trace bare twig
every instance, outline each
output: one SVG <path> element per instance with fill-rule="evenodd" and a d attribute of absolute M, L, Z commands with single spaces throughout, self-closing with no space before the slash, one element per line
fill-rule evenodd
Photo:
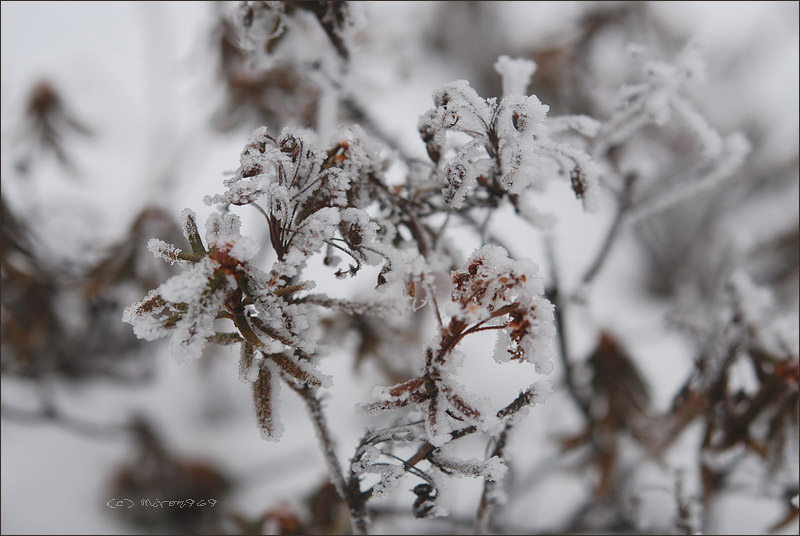
<path fill-rule="evenodd" d="M 548 298 L 555 306 L 554 317 L 559 348 L 559 357 L 564 370 L 564 378 L 568 393 L 584 416 L 590 418 L 590 410 L 589 403 L 580 394 L 574 380 L 572 364 L 569 358 L 569 349 L 567 335 L 567 329 L 565 324 L 564 307 L 565 300 L 561 299 L 561 294 L 557 267 L 553 246 L 548 236 L 545 240 L 545 249 L 551 269 L 551 286 L 547 293 Z"/>
<path fill-rule="evenodd" d="M 67 431 L 92 439 L 128 439 L 131 429 L 129 425 L 115 424 L 101 424 L 91 422 L 65 414 L 54 406 L 50 405 L 31 410 L 18 408 L 3 403 L 0 409 L 2 416 L 19 422 L 34 423 L 43 423 L 48 422 L 56 425 Z"/>
<path fill-rule="evenodd" d="M 497 489 L 501 482 L 486 479 L 484 483 L 484 487 L 476 515 L 474 529 L 476 534 L 486 534 L 491 521 L 491 516 L 493 512 L 498 504 L 497 495 L 498 491 Z M 504 426 L 497 438 L 495 446 L 491 455 L 493 457 L 503 458 L 508 439 L 509 434 L 514 424 L 514 419 L 509 419 Z"/>
<path fill-rule="evenodd" d="M 625 179 L 625 183 L 624 188 L 619 197 L 618 208 L 613 221 L 603 242 L 595 258 L 583 276 L 581 282 L 584 287 L 588 286 L 593 280 L 605 262 L 613 246 L 616 242 L 619 232 L 626 217 L 628 212 L 632 205 L 632 199 L 633 187 L 636 181 L 636 175 L 628 175 Z"/>

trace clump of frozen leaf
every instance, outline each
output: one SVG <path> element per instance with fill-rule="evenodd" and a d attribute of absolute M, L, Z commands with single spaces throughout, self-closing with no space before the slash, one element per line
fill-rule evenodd
<path fill-rule="evenodd" d="M 340 270 L 339 275 L 355 274 L 362 264 L 378 264 L 384 257 L 373 245 L 385 235 L 385 228 L 371 218 L 364 209 L 371 203 L 373 183 L 381 183 L 381 161 L 378 156 L 378 149 L 357 126 L 335 134 L 329 150 L 319 148 L 310 132 L 284 129 L 277 138 L 267 133 L 267 128 L 261 127 L 252 134 L 241 156 L 241 164 L 235 176 L 225 181 L 228 190 L 223 194 L 205 198 L 208 203 L 253 205 L 265 215 L 269 228 L 271 244 L 278 258 L 273 267 L 271 278 L 289 281 L 301 272 L 308 258 L 326 247 L 347 253 L 353 263 L 348 272 Z"/>
<path fill-rule="evenodd" d="M 356 476 L 365 473 L 373 473 L 380 474 L 382 479 L 397 480 L 404 472 L 403 467 L 399 467 L 400 471 L 389 470 L 384 467 L 390 464 L 377 462 L 383 453 L 378 445 L 385 444 L 391 446 L 397 443 L 409 443 L 424 440 L 424 432 L 419 424 L 408 424 L 404 425 L 397 425 L 387 428 L 368 431 L 361 440 L 350 465 L 351 473 Z M 381 492 L 388 491 L 389 482 L 383 482 Z"/>
<path fill-rule="evenodd" d="M 241 156 L 241 164 L 235 176 L 225 181 L 228 190 L 223 194 L 206 197 L 206 203 L 253 205 L 265 216 L 269 230 L 271 245 L 277 256 L 269 278 L 271 284 L 280 281 L 289 282 L 301 272 L 312 255 L 325 251 L 324 263 L 330 266 L 340 266 L 342 252 L 349 260 L 347 269 L 339 268 L 336 272 L 337 277 L 353 276 L 365 265 L 384 264 L 378 279 L 378 285 L 400 281 L 410 285 L 430 278 L 425 260 L 419 255 L 397 246 L 404 241 L 397 232 L 397 225 L 409 223 L 408 209 L 401 204 L 407 203 L 388 188 L 383 179 L 384 163 L 379 154 L 380 148 L 358 127 L 343 129 L 334 135 L 327 150 L 320 147 L 309 132 L 284 129 L 277 138 L 267 133 L 267 128 L 261 127 L 252 134 Z M 406 289 L 413 299 L 414 287 Z"/>
<path fill-rule="evenodd" d="M 496 361 L 503 362 L 516 359 L 529 361 L 535 364 L 537 373 L 548 374 L 553 370 L 552 360 L 553 350 L 551 345 L 555 334 L 553 322 L 553 305 L 542 295 L 544 291 L 541 280 L 535 277 L 538 270 L 535 264 L 526 260 L 511 260 L 503 248 L 498 246 L 485 246 L 473 254 L 468 261 L 466 270 L 454 274 L 453 281 L 456 286 L 453 292 L 453 320 L 460 324 L 469 324 L 476 321 L 482 325 L 506 314 L 509 320 L 505 325 L 489 324 L 483 328 L 501 328 L 494 356 Z"/>
<path fill-rule="evenodd" d="M 239 218 L 229 213 L 224 216 L 212 215 L 208 221 L 207 235 L 209 247 L 208 252 L 199 241 L 194 214 L 190 211 L 184 211 L 182 222 L 185 235 L 195 250 L 190 254 L 164 242 L 153 240 L 147 245 L 154 254 L 170 262 L 179 262 L 185 265 L 184 271 L 168 280 L 157 289 L 152 291 L 141 301 L 125 310 L 122 320 L 131 324 L 136 335 L 147 340 L 153 340 L 166 336 L 171 336 L 171 352 L 180 361 L 187 361 L 199 357 L 207 339 L 214 335 L 214 322 L 224 305 L 233 298 L 237 291 L 238 283 L 244 276 L 244 264 L 256 253 L 254 243 L 239 234 Z"/>
<path fill-rule="evenodd" d="M 395 225 L 385 219 L 371 217 L 366 210 L 376 198 L 393 211 L 392 199 L 381 179 L 382 168 L 377 149 L 358 127 L 336 133 L 328 150 L 320 149 L 309 132 L 285 130 L 276 138 L 261 127 L 252 134 L 241 156 L 241 165 L 236 175 L 225 181 L 227 191 L 206 200 L 226 205 L 252 205 L 265 215 L 276 260 L 269 275 L 250 263 L 258 248 L 252 240 L 239 234 L 240 219 L 232 214 L 210 216 L 204 246 L 191 211 L 184 212 L 183 231 L 191 247 L 190 252 L 156 239 L 147 244 L 153 254 L 171 264 L 180 264 L 185 270 L 151 293 L 142 301 L 126 310 L 124 320 L 132 324 L 137 335 L 150 340 L 171 335 L 173 353 L 182 360 L 198 357 L 207 341 L 233 343 L 244 340 L 239 375 L 245 381 L 255 380 L 259 352 L 289 380 L 312 387 L 327 386 L 330 380 L 313 369 L 308 358 L 317 351 L 319 306 L 360 314 L 368 312 L 384 314 L 395 310 L 391 303 L 352 302 L 318 295 L 297 298 L 297 293 L 310 289 L 313 284 L 296 282 L 309 257 L 326 247 L 347 253 L 353 262 L 348 273 L 354 275 L 363 263 L 374 264 L 386 261 L 378 282 L 402 281 L 412 299 L 423 300 L 424 292 L 415 292 L 415 284 L 424 287 L 432 282 L 425 260 L 384 243 L 395 238 Z M 240 334 L 223 334 L 214 332 L 214 321 L 219 318 L 231 319 Z M 348 275 L 340 269 L 337 275 Z"/>
<path fill-rule="evenodd" d="M 182 229 L 191 249 L 190 253 L 160 240 L 151 240 L 148 246 L 152 253 L 168 262 L 180 264 L 184 269 L 151 292 L 141 301 L 125 309 L 123 320 L 131 324 L 137 336 L 149 340 L 169 336 L 171 353 L 181 362 L 199 357 L 207 342 L 233 344 L 241 342 L 239 376 L 242 381 L 252 383 L 257 421 L 264 437 L 268 439 L 278 439 L 281 429 L 275 409 L 279 379 L 310 387 L 329 386 L 330 378 L 316 370 L 308 356 L 316 349 L 317 333 L 316 311 L 313 305 L 286 299 L 291 295 L 310 288 L 309 284 L 278 285 L 279 281 L 269 277 L 250 262 L 259 249 L 254 241 L 240 234 L 240 217 L 230 213 L 211 215 L 207 221 L 205 246 L 200 236 L 193 213 L 187 209 L 182 216 Z M 230 319 L 239 333 L 221 333 L 214 331 L 216 319 Z"/>
<path fill-rule="evenodd" d="M 735 470 L 736 464 L 724 463 L 735 451 L 738 456 L 750 458 L 750 463 L 757 462 L 753 467 L 762 469 L 771 479 L 782 469 L 796 467 L 796 449 L 800 416 L 800 367 L 798 363 L 798 336 L 796 311 L 782 311 L 769 288 L 756 285 L 745 271 L 738 269 L 724 279 L 729 283 L 716 290 L 704 317 L 690 320 L 695 325 L 693 334 L 698 344 L 698 355 L 694 372 L 681 389 L 673 403 L 673 424 L 666 432 L 667 438 L 672 437 L 695 419 L 702 419 L 707 430 L 702 446 L 704 495 L 707 500 L 724 487 L 724 479 Z M 747 367 L 755 373 L 746 386 L 736 381 L 735 370 Z"/>
<path fill-rule="evenodd" d="M 596 203 L 597 168 L 577 139 L 567 140 L 570 133 L 592 138 L 597 132 L 599 124 L 587 116 L 577 116 L 547 118 L 548 106 L 541 103 L 535 95 L 525 95 L 531 77 L 537 68 L 533 61 L 502 56 L 494 66 L 502 78 L 504 93 L 501 99 L 494 98 L 484 99 L 464 80 L 447 83 L 433 94 L 435 107 L 424 114 L 418 124 L 420 134 L 445 186 L 443 192 L 446 203 L 454 209 L 496 205 L 496 198 L 507 197 L 516 207 L 522 193 L 531 188 L 542 189 L 548 177 L 558 174 L 569 178 L 576 196 L 582 200 L 586 208 L 592 210 Z M 447 133 L 459 133 L 468 137 L 469 141 L 456 146 L 455 154 L 448 150 Z M 542 218 L 533 218 L 532 223 L 541 224 L 546 221 Z"/>
<path fill-rule="evenodd" d="M 440 318 L 441 329 L 425 352 L 425 363 L 420 376 L 388 388 L 378 389 L 376 393 L 383 401 L 361 406 L 365 412 L 392 410 L 410 405 L 420 407 L 425 417 L 425 425 L 429 442 L 438 447 L 448 442 L 455 425 L 471 424 L 489 432 L 498 426 L 497 412 L 488 407 L 488 403 L 466 393 L 453 376 L 464 356 L 455 348 L 467 335 L 493 329 L 500 333 L 495 357 L 499 362 L 512 360 L 529 361 L 535 364 L 537 372 L 546 374 L 552 372 L 553 306 L 542 294 L 542 283 L 536 276 L 536 266 L 526 261 L 512 261 L 501 247 L 487 245 L 473 253 L 464 269 L 453 274 L 454 289 L 451 302 L 446 311 L 450 315 L 447 323 Z"/>
<path fill-rule="evenodd" d="M 184 265 L 184 271 L 168 280 L 138 303 L 125 310 L 124 320 L 132 324 L 136 335 L 151 340 L 170 335 L 172 352 L 182 362 L 199 356 L 207 340 L 220 341 L 226 337 L 214 331 L 214 322 L 218 317 L 232 320 L 249 347 L 243 348 L 242 378 L 252 377 L 253 358 L 250 354 L 255 350 L 278 355 L 272 359 L 290 375 L 315 384 L 324 384 L 318 377 L 310 379 L 302 364 L 295 364 L 292 357 L 280 357 L 281 352 L 313 351 L 315 345 L 314 328 L 314 309 L 310 305 L 288 302 L 284 297 L 310 287 L 306 284 L 279 287 L 270 282 L 266 275 L 248 261 L 257 253 L 257 247 L 251 239 L 241 236 L 239 217 L 229 213 L 224 215 L 214 214 L 208 220 L 206 234 L 208 249 L 203 245 L 196 227 L 194 213 L 184 210 L 183 219 L 184 232 L 193 249 L 192 253 L 184 252 L 175 246 L 158 241 L 150 241 L 151 251 L 170 262 L 178 262 Z M 238 342 L 237 337 L 227 337 L 232 342 Z"/>
<path fill-rule="evenodd" d="M 360 480 L 361 476 L 367 474 L 377 474 L 381 478 L 367 493 L 378 498 L 385 496 L 397 487 L 401 478 L 409 474 L 424 481 L 416 486 L 412 490 L 417 497 L 412 506 L 412 511 L 417 518 L 442 516 L 447 514 L 447 509 L 439 503 L 442 473 L 453 473 L 449 470 L 441 468 L 436 464 L 433 455 L 438 449 L 428 453 L 425 457 L 431 465 L 426 471 L 415 464 L 424 458 L 415 456 L 414 460 L 405 461 L 392 453 L 393 446 L 417 442 L 425 444 L 426 434 L 423 426 L 419 421 L 406 424 L 396 424 L 387 428 L 369 431 L 362 439 L 351 462 L 351 483 Z M 485 467 L 497 468 L 497 460 L 491 460 Z M 467 460 L 465 464 L 473 463 L 477 466 L 482 463 L 476 460 Z M 460 460 L 452 460 L 457 466 Z"/>

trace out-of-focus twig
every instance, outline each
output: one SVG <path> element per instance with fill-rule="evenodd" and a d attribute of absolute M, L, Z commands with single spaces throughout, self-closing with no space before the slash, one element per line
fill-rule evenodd
<path fill-rule="evenodd" d="M 80 418 L 65 414 L 63 411 L 52 405 L 45 405 L 38 409 L 29 410 L 10 406 L 4 402 L 0 407 L 3 416 L 12 420 L 31 424 L 44 423 L 52 423 L 72 433 L 92 439 L 105 439 L 120 440 L 129 439 L 131 431 L 130 425 L 124 424 L 102 424 L 86 421 Z"/>

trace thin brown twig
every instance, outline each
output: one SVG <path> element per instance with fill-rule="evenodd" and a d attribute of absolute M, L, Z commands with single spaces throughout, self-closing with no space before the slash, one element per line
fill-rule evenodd
<path fill-rule="evenodd" d="M 582 286 L 586 287 L 592 282 L 606 261 L 613 246 L 616 242 L 623 223 L 632 205 L 632 199 L 633 187 L 636 181 L 636 175 L 626 175 L 623 191 L 620 193 L 617 211 L 610 227 L 598 252 L 581 279 Z"/>
<path fill-rule="evenodd" d="M 485 479 L 484 485 L 474 524 L 474 529 L 476 534 L 486 534 L 491 521 L 491 516 L 498 504 L 497 497 L 497 487 L 501 484 L 498 481 Z M 514 425 L 514 419 L 508 419 L 497 438 L 496 443 L 491 455 L 502 459 L 508 440 L 509 434 Z"/>
<path fill-rule="evenodd" d="M 130 426 L 118 424 L 98 424 L 67 415 L 53 406 L 46 406 L 33 410 L 24 409 L 13 407 L 3 403 L 0 409 L 2 416 L 16 421 L 29 423 L 48 422 L 56 425 L 70 432 L 92 439 L 127 439 L 131 431 Z"/>
<path fill-rule="evenodd" d="M 559 348 L 559 356 L 564 372 L 564 379 L 569 395 L 585 417 L 590 419 L 590 410 L 589 403 L 580 394 L 574 380 L 572 364 L 569 358 L 569 348 L 564 313 L 564 302 L 561 298 L 560 281 L 558 274 L 559 270 L 556 262 L 555 255 L 551 241 L 548 236 L 545 240 L 545 251 L 551 268 L 551 286 L 547 293 L 549 299 L 555 305 L 554 312 L 554 317 Z"/>

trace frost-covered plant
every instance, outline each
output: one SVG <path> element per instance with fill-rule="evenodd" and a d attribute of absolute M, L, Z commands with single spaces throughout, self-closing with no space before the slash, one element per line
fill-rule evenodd
<path fill-rule="evenodd" d="M 416 162 L 395 147 L 385 148 L 386 139 L 364 115 L 369 132 L 357 125 L 337 130 L 329 140 L 319 140 L 315 132 L 287 127 L 275 135 L 266 127 L 257 128 L 248 138 L 235 174 L 224 181 L 225 192 L 205 197 L 205 202 L 220 209 L 208 219 L 203 241 L 191 210 L 183 212 L 182 223 L 190 251 L 155 239 L 147 245 L 155 255 L 183 270 L 125 311 L 124 318 L 141 338 L 171 337 L 170 350 L 182 362 L 200 356 L 206 343 L 240 344 L 239 378 L 252 386 L 257 424 L 265 440 L 280 439 L 279 388 L 283 383 L 303 397 L 317 431 L 332 482 L 347 505 L 355 533 L 368 531 L 368 500 L 388 495 L 409 474 L 420 479 L 411 509 L 416 518 L 446 515 L 441 493 L 445 476 L 472 476 L 486 480 L 475 528 L 487 531 L 491 510 L 504 501 L 505 444 L 518 416 L 545 399 L 550 382 L 536 382 L 500 407 L 465 389 L 458 380 L 464 340 L 477 333 L 496 332 L 495 362 L 531 363 L 537 375 L 551 374 L 556 356 L 562 359 L 567 389 L 582 412 L 588 432 L 569 442 L 570 448 L 588 443 L 602 473 L 597 495 L 612 493 L 619 431 L 628 430 L 644 443 L 642 432 L 623 406 L 633 403 L 637 417 L 645 414 L 648 394 L 631 357 L 606 333 L 586 365 L 593 369 L 594 398 L 582 391 L 573 376 L 560 308 L 567 302 L 555 273 L 548 292 L 534 262 L 511 258 L 505 247 L 487 244 L 486 223 L 479 227 L 482 243 L 464 262 L 445 237 L 452 213 L 472 223 L 475 209 L 486 210 L 487 220 L 505 202 L 523 219 L 541 229 L 552 228 L 556 218 L 532 196 L 560 176 L 590 212 L 597 208 L 604 186 L 618 198 L 618 212 L 601 249 L 581 280 L 586 287 L 601 267 L 623 223 L 644 218 L 732 175 L 748 151 L 740 134 L 723 139 L 680 93 L 684 84 L 699 74 L 699 62 L 689 47 L 671 64 L 647 60 L 644 83 L 622 87 L 618 106 L 605 121 L 582 115 L 548 116 L 549 107 L 526 91 L 538 66 L 532 60 L 501 56 L 493 66 L 502 79 L 502 97 L 482 98 L 465 79 L 443 85 L 433 93 L 434 108 L 423 114 L 417 126 L 431 163 Z M 405 307 L 418 311 L 428 304 L 436 324 L 433 338 L 421 350 L 423 365 L 414 377 L 372 391 L 377 400 L 358 406 L 366 414 L 405 409 L 392 426 L 368 431 L 357 446 L 348 471 L 342 472 L 319 392 L 336 380 L 321 373 L 315 365 L 325 352 L 324 310 L 354 317 L 400 315 Z M 319 4 L 245 2 L 239 11 L 243 42 L 256 59 L 265 53 L 268 58 L 303 25 L 293 18 L 303 9 L 315 15 L 342 62 L 349 61 L 348 11 L 337 3 Z M 674 114 L 695 139 L 700 157 L 693 176 L 680 184 L 652 182 L 641 190 L 636 163 L 618 157 L 641 141 L 637 136 L 647 125 L 663 126 Z M 380 266 L 374 297 L 353 301 L 310 292 L 315 283 L 303 279 L 310 258 L 320 255 L 338 278 L 357 277 L 365 266 Z M 255 265 L 260 244 L 240 234 L 240 219 L 231 210 L 250 205 L 263 216 L 274 260 L 268 268 Z M 460 459 L 451 452 L 451 443 L 471 434 L 486 434 L 495 442 L 485 459 Z M 450 271 L 450 302 L 439 308 L 437 273 Z M 390 184 L 386 177 L 395 157 L 402 161 L 405 176 Z M 331 82 L 340 102 L 363 113 L 336 82 Z M 234 332 L 217 332 L 218 320 L 231 320 Z M 416 447 L 412 457 L 400 457 L 397 449 Z M 364 478 L 379 480 L 364 491 Z M 624 385 L 613 386 L 614 370 Z"/>
<path fill-rule="evenodd" d="M 185 130 L 189 143 L 160 147 L 172 130 L 161 130 L 153 185 L 174 186 L 195 150 L 210 149 L 223 133 L 243 144 L 238 168 L 204 196 L 212 214 L 203 223 L 187 208 L 177 225 L 158 210 L 145 209 L 126 235 L 102 253 L 93 240 L 49 253 L 50 238 L 29 188 L 49 170 L 75 172 L 68 137 L 89 132 L 65 107 L 68 84 L 34 86 L 12 147 L 22 150 L 3 161 L 24 187 L 2 195 L 2 372 L 12 378 L 45 382 L 96 378 L 130 383 L 151 377 L 139 339 L 169 339 L 165 347 L 182 363 L 207 355 L 200 370 L 212 372 L 210 345 L 229 345 L 238 353 L 238 377 L 250 392 L 256 428 L 265 441 L 280 441 L 292 409 L 280 406 L 287 387 L 304 401 L 330 477 L 304 501 L 305 512 L 287 504 L 269 505 L 249 519 L 228 506 L 207 516 L 177 527 L 194 532 L 356 533 L 453 529 L 478 533 L 565 532 L 709 531 L 725 514 L 717 497 L 742 490 L 781 501 L 786 515 L 769 530 L 780 530 L 797 519 L 797 431 L 800 418 L 797 313 L 797 210 L 790 203 L 766 212 L 767 196 L 797 197 L 797 150 L 775 141 L 784 135 L 763 103 L 752 105 L 732 83 L 738 102 L 710 102 L 695 91 L 705 78 L 699 47 L 672 48 L 682 40 L 648 3 L 588 3 L 571 7 L 557 38 L 549 37 L 549 15 L 506 32 L 519 4 L 445 3 L 436 8 L 329 1 L 258 1 L 213 4 L 217 83 L 224 101 L 212 118 L 215 138 L 199 136 L 205 117 Z M 114 492 L 179 495 L 208 483 L 220 495 L 260 477 L 233 478 L 170 452 L 144 421 L 100 427 L 61 411 L 50 388 L 38 390 L 38 410 L 2 406 L 4 418 L 54 423 L 87 436 L 133 438 L 139 460 L 116 475 Z M 668 526 L 649 524 L 639 499 L 653 490 L 667 491 L 676 508 Z M 648 265 L 613 259 L 615 250 L 645 244 Z M 355 384 L 361 393 L 337 415 L 324 405 Z M 723 80 L 741 64 L 755 81 L 767 70 L 737 58 L 717 72 Z M 432 109 L 403 110 L 421 86 L 432 92 Z M 546 504 L 527 516 L 530 491 L 559 502 L 554 514 Z M 723 133 L 705 111 L 730 111 L 725 123 L 746 132 Z M 433 65 L 467 78 L 433 87 Z M 460 477 L 483 486 L 469 520 L 469 486 Z M 356 444 L 346 464 L 339 458 L 336 442 Z M 567 471 L 583 493 L 561 493 Z M 523 423 L 527 410 L 546 401 L 552 388 L 557 396 Z M 514 386 L 496 382 L 487 372 L 505 373 Z M 649 320 L 668 310 L 668 327 Z M 183 126 L 177 117 L 163 116 L 163 125 Z M 353 366 L 338 359 L 352 347 Z M 225 397 L 203 399 L 205 410 Z M 371 427 L 353 430 L 356 417 Z M 135 470 L 143 461 L 156 472 Z M 48 153 L 62 165 L 48 167 Z"/>
<path fill-rule="evenodd" d="M 358 482 L 346 486 L 333 454 L 327 427 L 315 390 L 329 385 L 331 379 L 317 371 L 313 363 L 319 354 L 319 308 L 327 308 L 351 314 L 386 314 L 398 310 L 387 291 L 382 302 L 355 302 L 307 292 L 314 284 L 300 279 L 310 257 L 325 252 L 325 264 L 338 265 L 332 251 L 344 252 L 352 260 L 348 270 L 337 270 L 337 277 L 355 276 L 363 265 L 383 264 L 376 286 L 399 288 L 414 309 L 430 302 L 439 324 L 439 333 L 425 351 L 426 363 L 420 376 L 387 390 L 388 401 L 364 406 L 368 410 L 415 405 L 424 410 L 427 445 L 443 447 L 463 424 L 488 433 L 498 432 L 504 420 L 532 402 L 534 390 L 525 392 L 507 408 L 493 409 L 465 392 L 452 375 L 463 356 L 455 347 L 469 334 L 491 330 L 499 332 L 495 360 L 501 363 L 513 360 L 533 362 L 538 373 L 552 372 L 553 306 L 543 295 L 543 285 L 532 262 L 511 260 L 502 247 L 486 246 L 473 253 L 464 269 L 453 273 L 452 303 L 442 312 L 438 307 L 433 273 L 424 256 L 433 255 L 412 209 L 413 201 L 385 183 L 380 148 L 360 129 L 355 127 L 339 131 L 323 151 L 310 132 L 286 129 L 276 138 L 260 127 L 249 138 L 236 174 L 225 181 L 226 192 L 205 198 L 207 203 L 220 205 L 222 211 L 209 217 L 203 242 L 192 211 L 183 211 L 182 226 L 190 251 L 155 239 L 147 245 L 154 255 L 183 269 L 126 311 L 122 319 L 133 325 L 136 335 L 149 340 L 170 336 L 170 349 L 180 362 L 198 358 L 207 342 L 241 345 L 240 379 L 252 383 L 257 422 L 265 439 L 277 440 L 283 431 L 277 409 L 278 387 L 283 380 L 306 399 L 321 436 L 334 482 L 354 513 L 368 497 L 358 490 Z M 264 217 L 276 259 L 266 272 L 252 263 L 260 246 L 240 233 L 240 218 L 227 210 L 232 206 L 254 206 Z M 464 471 L 479 476 L 485 472 L 465 468 L 465 462 L 447 461 L 432 452 L 425 458 L 445 472 Z M 364 461 L 365 470 L 381 473 L 383 480 L 396 480 L 406 471 L 401 467 L 376 466 Z M 217 332 L 215 322 L 221 319 L 231 320 L 236 332 Z M 402 237 L 397 228 L 408 227 L 412 240 Z M 354 514 L 354 523 L 364 525 L 365 513 Z M 417 505 L 417 511 L 434 511 Z"/>

